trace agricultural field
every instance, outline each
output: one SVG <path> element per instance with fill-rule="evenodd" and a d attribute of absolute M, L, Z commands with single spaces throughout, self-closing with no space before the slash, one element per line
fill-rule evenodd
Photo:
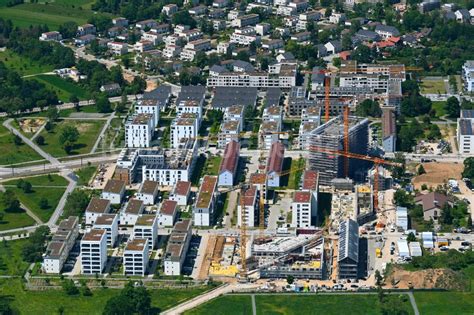
<path fill-rule="evenodd" d="M 381 314 L 381 307 L 377 295 L 356 295 L 352 294 L 342 295 L 332 295 L 328 294 L 320 295 L 293 295 L 255 294 L 256 314 L 283 314 L 287 315 L 298 314 L 333 314 L 337 315 L 347 312 L 347 305 L 350 305 L 350 314 Z M 250 295 L 227 295 L 211 301 L 186 313 L 194 315 L 215 313 L 220 314 L 252 314 L 252 309 Z M 399 303 L 406 312 L 406 314 L 413 314 L 413 310 L 407 296 L 400 297 L 396 295 L 385 296 L 388 301 Z"/>
<path fill-rule="evenodd" d="M 0 17 L 4 19 L 10 19 L 16 27 L 28 27 L 31 25 L 47 25 L 50 30 L 57 30 L 61 24 L 72 20 L 78 24 L 82 24 L 86 23 L 88 18 L 94 14 L 90 9 L 80 9 L 77 5 L 72 6 L 73 1 L 57 1 L 54 3 L 26 3 L 10 7 L 3 7 L 0 11 Z M 70 4 L 72 5 L 66 5 L 66 3 Z"/>
<path fill-rule="evenodd" d="M 56 157 L 63 157 L 68 155 L 63 148 L 59 140 L 62 127 L 68 125 L 73 126 L 77 128 L 80 134 L 77 142 L 74 144 L 72 153 L 69 155 L 85 154 L 90 152 L 105 122 L 102 120 L 61 120 L 55 124 L 55 126 L 51 132 L 44 130 L 41 133 L 45 140 L 45 144 L 41 147 L 43 150 Z"/>
<path fill-rule="evenodd" d="M 16 195 L 21 202 L 23 204 L 34 213 L 44 222 L 48 221 L 54 211 L 68 184 L 67 180 L 60 176 L 56 175 L 47 176 L 47 175 L 23 178 L 24 181 L 31 183 L 32 187 L 32 192 L 24 192 L 23 189 L 17 187 L 18 180 L 13 180 L 2 183 L 4 186 L 14 191 Z M 47 207 L 41 208 L 40 203 L 41 199 L 46 199 L 48 203 Z"/>
<path fill-rule="evenodd" d="M 60 100 L 64 102 L 69 102 L 71 95 L 75 95 L 81 100 L 87 100 L 91 98 L 88 92 L 80 86 L 74 82 L 68 81 L 63 79 L 58 76 L 54 75 L 38 75 L 30 78 L 40 82 L 44 84 L 50 90 L 54 91 L 57 95 Z"/>
<path fill-rule="evenodd" d="M 39 160 L 43 160 L 41 156 L 37 154 L 34 150 L 27 145 L 23 143 L 19 145 L 15 145 L 13 141 L 13 134 L 7 129 L 2 125 L 0 125 L 0 146 L 2 149 L 0 153 L 0 165 L 9 165 L 17 163 L 23 163 L 31 161 Z"/>
<path fill-rule="evenodd" d="M 53 70 L 53 66 L 42 64 L 34 60 L 20 56 L 17 54 L 7 49 L 4 51 L 0 51 L 0 61 L 4 63 L 8 68 L 13 70 L 24 76 L 48 72 L 50 72 Z M 0 11 L 0 18 L 2 13 L 5 9 L 1 8 Z"/>
<path fill-rule="evenodd" d="M 57 314 L 59 309 L 63 308 L 63 314 L 102 314 L 106 303 L 110 298 L 118 294 L 119 290 L 107 288 L 103 289 L 92 290 L 92 296 L 86 297 L 80 295 L 74 296 L 69 296 L 62 290 L 30 291 L 24 290 L 20 280 L 13 279 L 1 279 L 0 286 L 3 295 L 8 295 L 11 300 L 11 306 L 18 314 Z M 212 287 L 203 286 L 198 288 L 186 289 L 162 289 L 150 290 L 151 298 L 151 302 L 154 313 L 158 313 L 203 293 Z"/>

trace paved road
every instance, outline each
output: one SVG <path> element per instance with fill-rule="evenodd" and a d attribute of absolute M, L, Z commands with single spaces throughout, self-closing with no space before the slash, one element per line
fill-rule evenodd
<path fill-rule="evenodd" d="M 104 135 L 110 124 L 113 118 L 115 118 L 115 112 L 113 112 L 107 119 L 100 133 L 97 138 L 95 143 L 90 153 L 95 153 L 97 149 L 100 142 L 104 136 Z"/>
<path fill-rule="evenodd" d="M 252 307 L 252 311 L 253 315 L 256 315 L 257 314 L 256 309 L 255 295 L 253 293 L 251 296 Z"/>
<path fill-rule="evenodd" d="M 409 295 L 410 302 L 413 308 L 414 312 L 415 315 L 420 315 L 416 302 L 416 301 L 414 297 L 413 292 L 408 292 L 408 297 Z"/>
<path fill-rule="evenodd" d="M 77 184 L 77 177 L 72 173 L 66 173 L 68 174 L 63 174 L 62 173 L 63 177 L 67 179 L 69 183 L 56 208 L 49 221 L 48 222 L 48 226 L 51 228 L 55 226 L 59 218 L 62 214 L 65 206 L 68 195 L 73 191 Z"/>
<path fill-rule="evenodd" d="M 22 133 L 12 126 L 11 127 L 11 122 L 14 120 L 10 118 L 5 121 L 4 121 L 3 125 L 14 134 L 20 137 L 24 143 L 25 143 L 38 153 L 40 155 L 51 163 L 51 164 L 56 165 L 60 164 L 59 160 L 58 160 L 50 155 L 44 151 L 35 143 L 28 138 L 23 135 Z"/>

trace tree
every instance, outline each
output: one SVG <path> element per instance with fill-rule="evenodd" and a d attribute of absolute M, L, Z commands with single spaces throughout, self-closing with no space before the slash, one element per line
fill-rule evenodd
<path fill-rule="evenodd" d="M 456 97 L 452 96 L 448 98 L 444 106 L 444 108 L 449 118 L 459 118 L 460 116 L 460 109 L 461 109 L 459 101 Z"/>
<path fill-rule="evenodd" d="M 287 279 L 287 283 L 291 285 L 291 283 L 292 285 L 294 281 L 294 277 L 290 275 L 288 275 L 286 281 Z"/>
<path fill-rule="evenodd" d="M 49 228 L 46 226 L 39 226 L 30 236 L 27 242 L 22 249 L 22 256 L 25 261 L 32 263 L 37 262 L 43 260 L 42 255 L 44 251 L 47 238 L 50 232 Z"/>
<path fill-rule="evenodd" d="M 412 196 L 408 194 L 405 190 L 401 189 L 398 189 L 394 194 L 394 201 L 397 206 L 408 207 L 412 205 L 413 204 L 413 200 Z"/>
<path fill-rule="evenodd" d="M 376 284 L 377 286 L 381 286 L 383 279 L 379 270 L 377 269 L 375 272 L 375 276 Z"/>
<path fill-rule="evenodd" d="M 67 198 L 67 201 L 65 207 L 65 215 L 68 216 L 73 215 L 77 216 L 82 215 L 82 214 L 85 210 L 89 202 L 90 198 L 90 196 L 83 190 L 75 190 L 69 194 Z"/>
<path fill-rule="evenodd" d="M 21 189 L 22 189 L 24 193 L 31 193 L 32 191 L 32 184 L 30 182 L 26 181 L 24 181 L 22 186 Z"/>
<path fill-rule="evenodd" d="M 177 24 L 181 24 L 190 26 L 191 29 L 195 28 L 197 24 L 197 22 L 195 21 L 187 10 L 181 10 L 173 15 L 172 19 L 172 23 L 176 25 Z"/>
<path fill-rule="evenodd" d="M 474 159 L 473 157 L 469 157 L 465 159 L 463 163 L 464 165 L 464 169 L 462 173 L 462 177 L 464 178 L 468 178 L 472 181 L 474 181 Z"/>
<path fill-rule="evenodd" d="M 112 112 L 112 108 L 109 100 L 107 96 L 105 95 L 100 95 L 95 99 L 95 103 L 97 108 L 100 113 L 108 113 Z"/>
<path fill-rule="evenodd" d="M 17 212 L 21 210 L 20 203 L 20 202 L 15 194 L 12 190 L 7 189 L 3 194 L 2 198 L 2 202 L 4 207 L 6 211 L 13 212 Z"/>
<path fill-rule="evenodd" d="M 62 287 L 63 289 L 67 295 L 75 295 L 79 294 L 79 290 L 75 285 L 73 279 L 63 280 Z"/>
<path fill-rule="evenodd" d="M 44 145 L 45 144 L 45 140 L 43 136 L 42 135 L 38 135 L 35 139 L 36 144 L 40 145 Z"/>
<path fill-rule="evenodd" d="M 140 286 L 134 287 L 133 283 L 129 282 L 125 286 L 123 290 L 117 295 L 108 300 L 104 309 L 103 315 L 131 314 L 135 313 L 142 314 L 148 314 L 151 309 L 151 297 L 149 293 L 144 286 Z"/>
<path fill-rule="evenodd" d="M 361 63 L 369 63 L 373 61 L 373 56 L 372 52 L 370 48 L 364 45 L 358 45 L 351 56 L 352 59 L 357 61 Z"/>
<path fill-rule="evenodd" d="M 49 106 L 46 115 L 47 117 L 50 122 L 55 122 L 59 117 L 59 112 L 57 108 L 58 107 L 53 106 Z"/>
<path fill-rule="evenodd" d="M 79 132 L 77 128 L 73 126 L 69 125 L 67 125 L 62 128 L 59 138 L 59 143 L 62 144 L 64 149 L 67 154 L 71 153 L 74 147 L 75 141 L 76 143 L 79 137 Z"/>
<path fill-rule="evenodd" d="M 15 145 L 15 146 L 19 146 L 23 144 L 23 142 L 20 136 L 16 135 L 15 136 L 14 134 L 13 141 Z"/>
<path fill-rule="evenodd" d="M 75 109 L 78 113 L 80 111 L 80 107 L 79 100 L 78 96 L 74 94 L 72 94 L 69 98 L 69 102 L 72 103 L 73 103 Z"/>
<path fill-rule="evenodd" d="M 42 197 L 39 202 L 39 207 L 44 210 L 49 208 L 49 204 L 47 199 L 44 197 Z"/>
<path fill-rule="evenodd" d="M 416 241 L 416 237 L 413 232 L 410 232 L 407 237 L 407 242 L 414 242 Z"/>
<path fill-rule="evenodd" d="M 421 163 L 419 167 L 418 168 L 418 172 L 417 170 L 418 175 L 421 175 L 426 173 L 426 172 L 422 164 Z"/>
<path fill-rule="evenodd" d="M 373 117 L 380 117 L 382 113 L 382 111 L 380 107 L 378 102 L 368 99 L 366 99 L 359 104 L 356 109 L 356 115 L 366 117 L 370 116 Z"/>
<path fill-rule="evenodd" d="M 61 34 L 64 39 L 72 38 L 76 36 L 77 28 L 78 26 L 76 22 L 70 21 L 68 22 L 66 22 L 60 26 L 58 30 Z"/>

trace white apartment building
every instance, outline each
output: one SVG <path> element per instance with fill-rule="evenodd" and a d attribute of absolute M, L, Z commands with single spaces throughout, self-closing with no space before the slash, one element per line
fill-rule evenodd
<path fill-rule="evenodd" d="M 95 197 L 93 197 L 90 201 L 86 209 L 85 213 L 86 221 L 86 225 L 93 225 L 95 222 L 98 216 L 105 214 L 110 212 L 110 207 L 111 203 L 110 200 L 106 199 L 102 199 Z"/>
<path fill-rule="evenodd" d="M 270 31 L 271 27 L 271 25 L 267 23 L 260 23 L 255 26 L 255 31 L 257 35 L 263 36 L 267 35 Z"/>
<path fill-rule="evenodd" d="M 167 58 L 170 59 L 180 56 L 182 49 L 180 46 L 174 45 L 167 45 L 164 49 L 162 55 Z"/>
<path fill-rule="evenodd" d="M 238 166 L 239 162 L 240 152 L 240 143 L 232 141 L 226 145 L 221 163 L 219 170 L 218 181 L 218 186 L 225 186 L 232 187 L 236 181 L 235 179 Z"/>
<path fill-rule="evenodd" d="M 178 206 L 186 206 L 188 203 L 189 198 L 191 190 L 191 182 L 187 181 L 178 181 L 173 187 L 173 188 L 169 196 L 169 200 L 171 200 L 176 201 Z"/>
<path fill-rule="evenodd" d="M 158 237 L 158 217 L 154 214 L 141 214 L 135 223 L 133 230 L 133 239 L 147 239 L 149 248 L 150 251 L 154 249 L 157 245 Z"/>
<path fill-rule="evenodd" d="M 261 124 L 259 131 L 259 147 L 262 149 L 266 150 L 270 150 L 273 144 L 279 141 L 279 134 L 281 131 L 281 126 L 278 122 L 274 121 L 266 121 Z"/>
<path fill-rule="evenodd" d="M 297 14 L 297 12 L 296 8 L 288 6 L 279 6 L 277 9 L 276 13 L 277 15 L 286 16 L 292 16 Z"/>
<path fill-rule="evenodd" d="M 112 54 L 120 56 L 128 53 L 128 45 L 127 43 L 119 42 L 110 42 L 106 44 L 108 49 Z"/>
<path fill-rule="evenodd" d="M 171 233 L 166 250 L 163 261 L 164 261 L 164 271 L 165 275 L 180 275 L 185 260 L 192 234 L 192 225 L 191 220 L 187 219 L 176 223 Z"/>
<path fill-rule="evenodd" d="M 260 36 L 256 34 L 255 29 L 251 27 L 245 27 L 247 28 L 238 29 L 234 30 L 230 37 L 230 43 L 232 43 L 244 46 L 248 46 L 252 43 L 255 42 L 256 45 L 260 44 L 261 40 Z"/>
<path fill-rule="evenodd" d="M 135 43 L 134 47 L 134 51 L 141 53 L 151 50 L 154 48 L 154 44 L 152 41 L 146 40 L 140 40 L 140 41 Z"/>
<path fill-rule="evenodd" d="M 272 144 L 272 145 L 270 150 L 266 170 L 267 180 L 266 187 L 280 187 L 280 176 L 283 169 L 284 154 L 285 150 L 284 145 L 280 142 L 276 142 Z"/>
<path fill-rule="evenodd" d="M 250 188 L 243 191 L 240 196 L 244 200 L 239 200 L 238 205 L 237 211 L 238 223 L 239 228 L 242 224 L 242 222 L 248 227 L 255 227 L 257 223 L 258 214 L 259 208 L 259 193 L 256 187 L 252 185 Z M 242 214 L 244 212 L 243 222 L 242 220 Z M 242 210 L 242 206 L 245 208 Z"/>
<path fill-rule="evenodd" d="M 319 127 L 319 124 L 315 122 L 309 121 L 304 122 L 302 121 L 299 128 L 299 139 L 298 137 L 299 143 L 299 149 L 302 150 L 307 150 L 309 146 L 310 142 L 311 132 L 318 127 Z"/>
<path fill-rule="evenodd" d="M 462 77 L 464 90 L 468 92 L 473 92 L 474 90 L 474 60 L 467 60 L 462 67 Z"/>
<path fill-rule="evenodd" d="M 234 48 L 234 43 L 226 42 L 220 42 L 217 46 L 217 53 L 220 54 L 226 54 Z"/>
<path fill-rule="evenodd" d="M 232 20 L 231 23 L 232 27 L 235 27 L 240 28 L 257 24 L 259 21 L 259 15 L 257 14 L 249 14 L 247 15 L 239 16 Z"/>
<path fill-rule="evenodd" d="M 105 230 L 97 229 L 92 229 L 85 233 L 80 243 L 81 272 L 83 274 L 102 274 L 103 271 L 107 263 L 107 238 Z"/>
<path fill-rule="evenodd" d="M 198 29 L 194 29 L 190 30 L 185 30 L 176 34 L 183 38 L 186 42 L 190 42 L 198 40 L 202 38 L 203 37 L 203 33 L 199 30 Z"/>
<path fill-rule="evenodd" d="M 98 229 L 105 230 L 106 232 L 107 246 L 110 248 L 114 248 L 118 237 L 118 232 L 119 218 L 118 214 L 102 214 L 97 217 L 93 226 L 94 229 Z"/>
<path fill-rule="evenodd" d="M 459 153 L 464 154 L 474 154 L 474 110 L 461 110 L 460 118 L 457 121 L 457 138 L 459 149 Z"/>
<path fill-rule="evenodd" d="M 39 38 L 40 41 L 61 41 L 62 39 L 62 34 L 56 31 L 53 31 L 49 32 L 43 32 Z"/>
<path fill-rule="evenodd" d="M 196 39 L 198 40 L 194 40 L 187 43 L 184 48 L 187 49 L 189 49 L 197 51 L 205 51 L 211 49 L 211 41 L 208 39 Z"/>
<path fill-rule="evenodd" d="M 176 105 L 176 113 L 177 117 L 181 117 L 183 113 L 191 114 L 195 114 L 197 118 L 198 118 L 200 122 L 202 118 L 202 110 L 204 99 L 203 97 L 200 101 L 194 100 L 196 99 L 183 100 L 179 102 L 180 103 Z"/>
<path fill-rule="evenodd" d="M 143 181 L 138 192 L 135 197 L 138 201 L 139 200 L 143 201 L 144 205 L 154 205 L 155 203 L 156 198 L 158 194 L 158 182 L 145 180 L 146 181 Z"/>
<path fill-rule="evenodd" d="M 170 137 L 171 137 L 171 146 L 174 148 L 179 148 L 183 143 L 190 139 L 194 139 L 197 137 L 199 128 L 198 123 L 198 119 L 196 117 L 192 118 L 177 118 L 172 121 Z M 180 116 L 183 117 L 184 115 Z"/>
<path fill-rule="evenodd" d="M 214 210 L 216 202 L 217 196 L 217 177 L 213 176 L 206 175 L 203 179 L 194 205 L 193 212 L 193 221 L 195 226 L 210 226 L 213 224 L 214 214 Z"/>
<path fill-rule="evenodd" d="M 79 234 L 79 218 L 71 215 L 69 218 L 61 221 L 56 232 L 54 234 L 51 241 L 48 245 L 43 259 L 42 268 L 45 273 L 59 274 L 63 267 L 71 250 L 72 249 Z"/>
<path fill-rule="evenodd" d="M 121 204 L 125 194 L 125 182 L 120 180 L 110 179 L 109 179 L 106 184 L 101 194 L 101 198 L 104 199 L 110 200 L 111 204 Z"/>
<path fill-rule="evenodd" d="M 177 13 L 179 8 L 178 7 L 176 4 L 168 4 L 163 6 L 162 12 L 168 16 L 170 16 L 174 14 L 175 13 Z"/>
<path fill-rule="evenodd" d="M 120 213 L 120 224 L 123 225 L 128 225 L 132 226 L 136 224 L 136 222 L 141 214 L 144 212 L 144 205 L 143 201 L 135 199 L 130 199 L 126 206 L 125 207 Z"/>
<path fill-rule="evenodd" d="M 281 128 L 283 121 L 283 108 L 279 106 L 270 106 L 266 108 L 265 108 L 263 112 L 262 119 L 265 122 L 273 121 L 278 123 L 280 127 Z"/>
<path fill-rule="evenodd" d="M 228 120 L 230 121 L 225 121 L 221 124 L 221 128 L 219 133 L 218 136 L 218 147 L 221 148 L 225 148 L 227 144 L 231 142 L 232 141 L 239 142 L 241 129 L 241 125 L 239 121 L 237 120 Z"/>
<path fill-rule="evenodd" d="M 127 243 L 124 250 L 123 259 L 124 275 L 144 276 L 147 270 L 149 257 L 149 251 L 148 240 L 144 239 L 134 238 Z"/>
<path fill-rule="evenodd" d="M 312 214 L 316 214 L 317 207 L 317 203 L 313 202 L 313 194 L 309 191 L 295 191 L 293 201 L 291 206 L 292 212 L 292 227 L 299 228 L 308 228 L 312 226 L 311 222 L 311 218 Z"/>
<path fill-rule="evenodd" d="M 177 216 L 178 210 L 177 206 L 177 202 L 173 200 L 164 200 L 161 205 L 160 209 L 158 213 L 158 225 L 161 227 L 169 226 L 173 226 Z"/>
<path fill-rule="evenodd" d="M 163 38 L 162 34 L 160 34 L 154 31 L 151 31 L 143 33 L 141 38 L 142 40 L 151 42 L 153 45 L 154 46 L 158 45 L 159 43 L 163 42 Z"/>
<path fill-rule="evenodd" d="M 126 122 L 125 127 L 125 142 L 128 148 L 137 148 L 150 147 L 151 142 L 154 132 L 154 121 L 153 114 L 135 114 Z"/>

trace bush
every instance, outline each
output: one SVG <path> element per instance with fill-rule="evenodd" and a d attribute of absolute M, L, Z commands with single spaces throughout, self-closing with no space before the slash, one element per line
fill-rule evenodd
<path fill-rule="evenodd" d="M 79 290 L 75 285 L 73 281 L 74 280 L 69 279 L 63 281 L 62 286 L 63 289 L 67 295 L 75 295 L 79 294 Z"/>

